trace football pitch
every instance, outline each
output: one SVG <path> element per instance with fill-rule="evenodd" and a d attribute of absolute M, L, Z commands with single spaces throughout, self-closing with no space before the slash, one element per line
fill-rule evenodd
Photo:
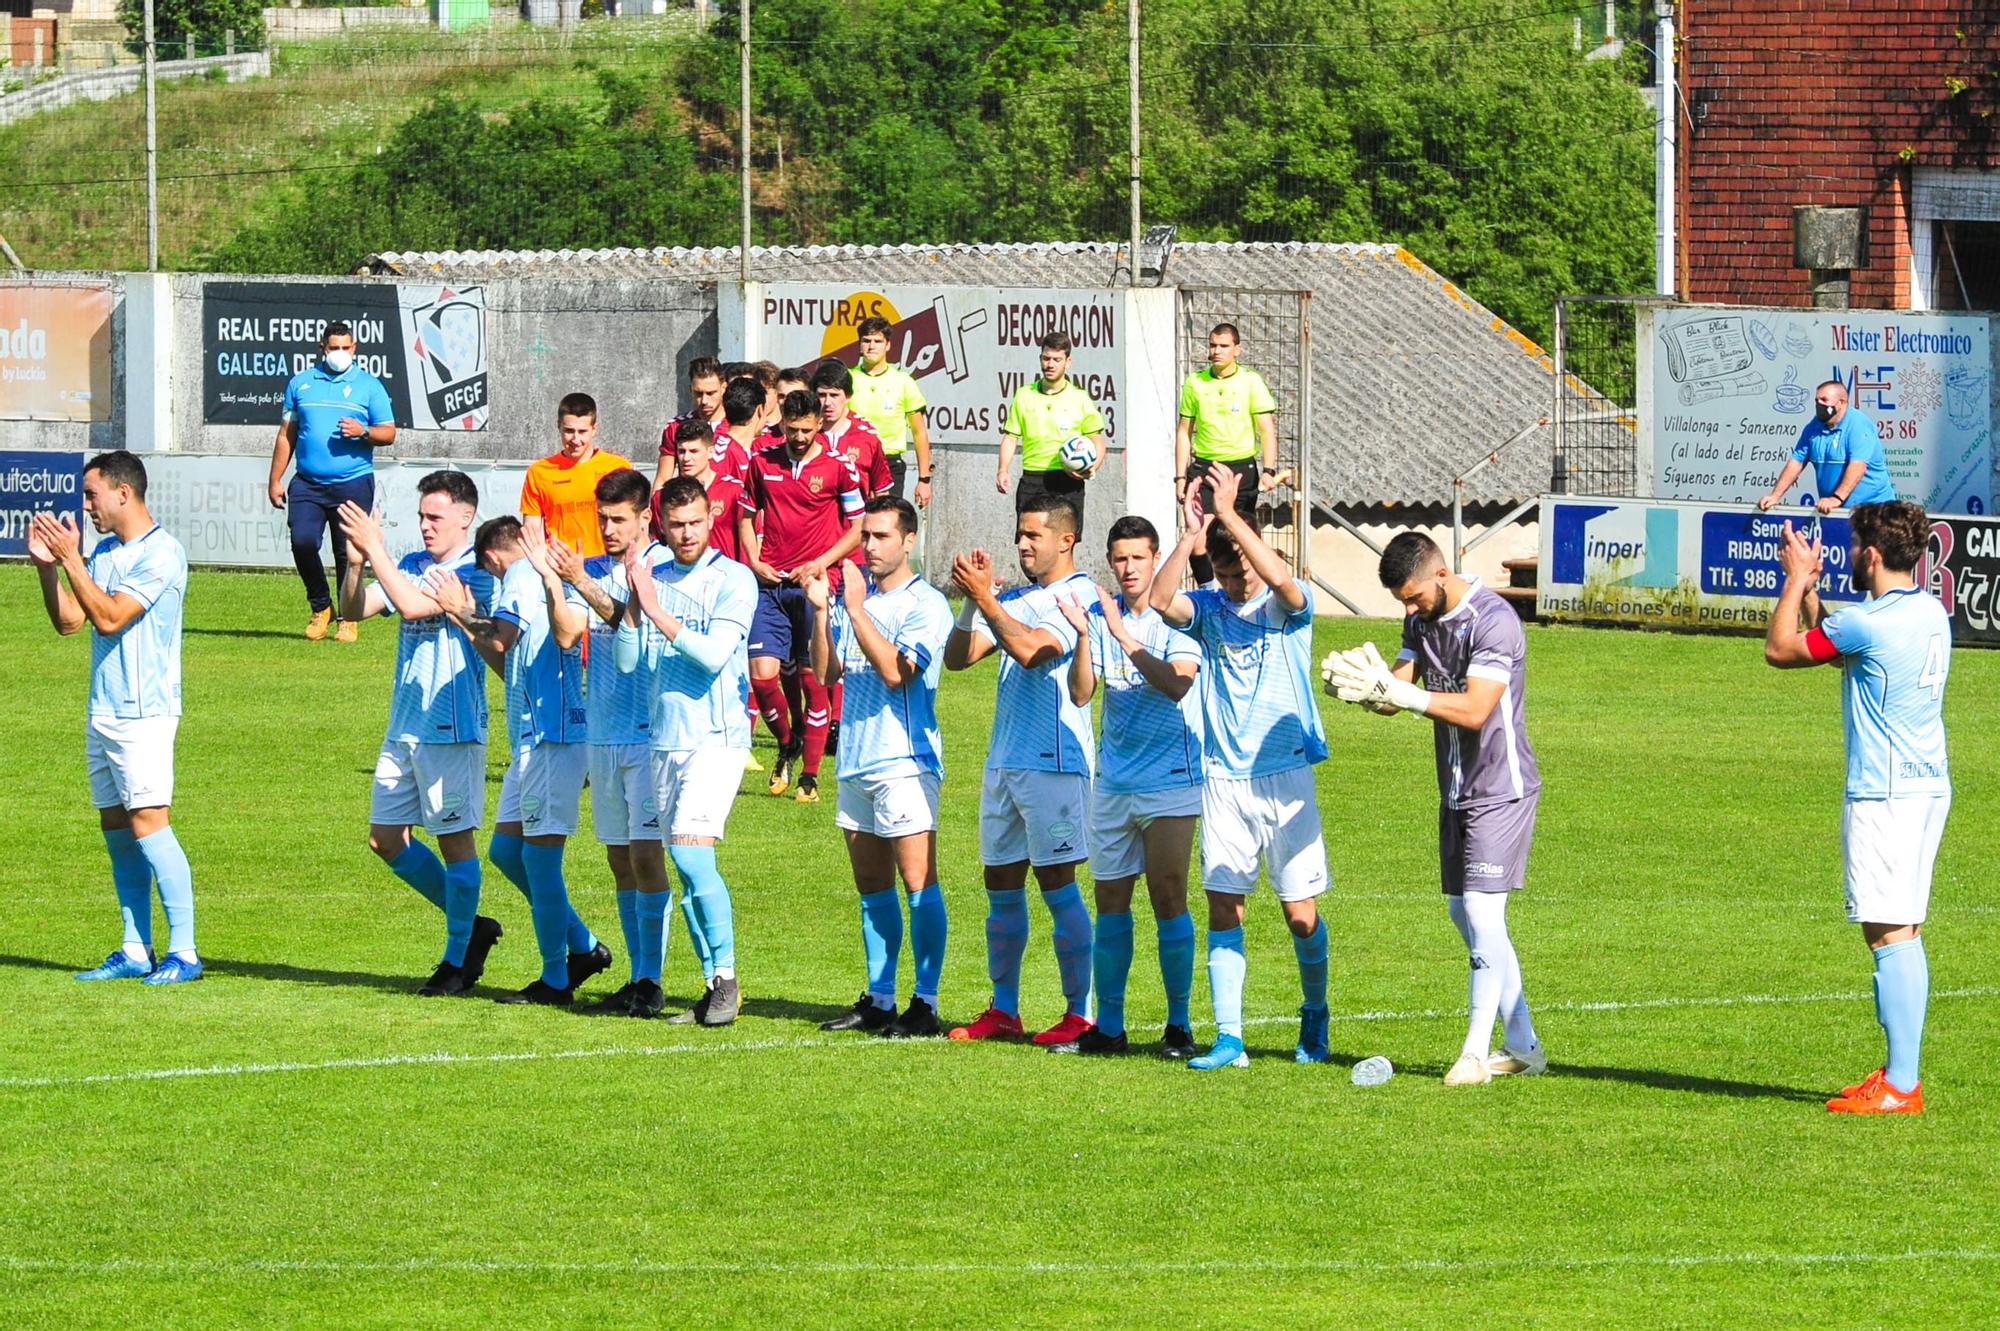
<path fill-rule="evenodd" d="M 1864 945 L 1842 915 L 1837 832 L 1843 761 L 1836 672 L 1770 671 L 1756 641 L 1530 627 L 1528 719 L 1546 779 L 1528 888 L 1509 913 L 1550 1075 L 1454 1090 L 1439 1082 L 1463 1035 L 1466 954 L 1439 901 L 1430 725 L 1323 703 L 1332 757 L 1317 772 L 1329 851 L 1333 1066 L 1294 1065 L 1298 974 L 1274 897 L 1250 904 L 1247 1070 L 1201 1074 L 1150 1056 L 1164 1011 L 1146 905 L 1137 904 L 1130 1026 L 1148 1053 L 1099 1062 L 1010 1045 L 896 1042 L 817 1030 L 863 988 L 856 905 L 831 803 L 803 807 L 745 782 L 720 859 L 734 893 L 745 1016 L 714 1031 L 485 1001 L 537 972 L 525 901 L 489 865 L 484 909 L 506 925 L 478 998 L 416 999 L 442 943 L 441 918 L 365 849 L 370 776 L 386 713 L 395 631 L 378 620 L 355 647 L 305 641 L 294 579 L 197 571 L 190 584 L 174 821 L 194 867 L 205 981 L 165 989 L 71 981 L 117 942 L 117 913 L 81 759 L 88 641 L 51 632 L 28 569 L 0 567 L 0 808 L 0 1164 L 15 1199 L 0 1211 L 0 1286 L 13 1325 L 956 1327 L 1450 1325 L 1992 1325 L 2000 1263 L 2000 1000 L 2000 915 L 1992 887 L 2000 654 L 1958 652 L 1946 703 L 1956 789 L 1926 930 L 1933 980 L 1920 1118 L 1836 1118 L 1821 1101 L 1881 1061 Z M 994 692 L 991 665 L 948 679 L 939 702 L 948 762 L 939 862 L 952 922 L 941 1014 L 964 1022 L 987 1001 L 975 802 Z M 577 909 L 622 954 L 608 870 L 587 834 L 566 861 Z M 1061 1013 L 1046 912 L 1035 906 L 1022 995 L 1031 1030 Z M 670 1012 L 693 1000 L 699 978 L 676 912 L 666 965 Z M 1323 623 L 1319 651 L 1371 637 L 1393 656 L 1393 623 Z M 1351 1063 L 1379 1052 L 1399 1073 L 1378 1089 L 1350 1086 Z M 1195 974 L 1196 1039 L 1209 1040 L 1203 951 Z M 584 996 L 623 979 L 624 956 Z"/>

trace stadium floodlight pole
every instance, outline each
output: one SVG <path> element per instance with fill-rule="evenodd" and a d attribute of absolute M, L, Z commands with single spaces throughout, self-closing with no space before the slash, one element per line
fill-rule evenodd
<path fill-rule="evenodd" d="M 750 0 L 739 0 L 739 42 L 740 122 L 739 145 L 740 234 L 739 275 L 741 281 L 747 283 L 751 278 L 751 259 L 750 252 L 752 232 L 751 171 L 750 153 L 751 121 Z"/>
<path fill-rule="evenodd" d="M 154 0 L 145 0 L 143 11 L 143 38 L 146 140 L 147 269 L 150 273 L 158 271 L 158 214 Z"/>
<path fill-rule="evenodd" d="M 1137 286 L 1140 278 L 1142 231 L 1141 180 L 1140 0 L 1128 0 L 1129 131 L 1130 136 L 1129 185 L 1130 213 L 1130 258 L 1128 277 L 1130 285 Z"/>

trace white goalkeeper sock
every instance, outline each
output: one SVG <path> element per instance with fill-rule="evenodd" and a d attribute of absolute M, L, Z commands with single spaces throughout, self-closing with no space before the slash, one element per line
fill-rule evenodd
<path fill-rule="evenodd" d="M 1470 963 L 1468 1032 L 1461 1052 L 1484 1059 L 1490 1051 L 1493 1028 L 1499 1012 L 1508 973 L 1518 971 L 1518 963 L 1504 922 L 1508 893 L 1467 892 L 1461 898 Z"/>

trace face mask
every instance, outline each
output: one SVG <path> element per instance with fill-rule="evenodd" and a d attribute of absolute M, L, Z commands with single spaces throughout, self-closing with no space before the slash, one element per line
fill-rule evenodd
<path fill-rule="evenodd" d="M 1822 423 L 1831 424 L 1837 408 L 1831 404 L 1817 403 L 1816 410 L 1818 418 Z"/>
<path fill-rule="evenodd" d="M 337 375 L 345 372 L 353 363 L 353 352 L 345 349 L 327 351 L 324 356 L 324 360 L 327 367 L 331 372 Z"/>

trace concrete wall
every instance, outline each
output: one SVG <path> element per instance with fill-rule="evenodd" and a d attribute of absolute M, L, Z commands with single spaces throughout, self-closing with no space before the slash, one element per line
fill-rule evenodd
<path fill-rule="evenodd" d="M 44 79 L 25 89 L 0 96 L 0 126 L 11 124 L 28 116 L 85 101 L 103 101 L 140 91 L 144 68 L 137 64 L 125 64 Z M 219 69 L 230 83 L 269 75 L 269 52 L 259 51 L 227 56 L 200 57 L 192 60 L 162 60 L 155 63 L 156 79 L 169 80 L 202 76 Z"/>
<path fill-rule="evenodd" d="M 357 28 L 428 27 L 431 21 L 428 7 L 420 5 L 387 7 L 320 7 L 312 8 L 268 7 L 263 10 L 267 41 L 297 38 L 329 36 Z"/>

